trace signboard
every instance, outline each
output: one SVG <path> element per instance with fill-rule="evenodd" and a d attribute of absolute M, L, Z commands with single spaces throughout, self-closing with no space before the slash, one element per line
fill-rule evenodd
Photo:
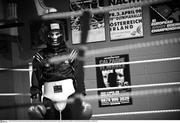
<path fill-rule="evenodd" d="M 143 36 L 143 31 L 142 14 L 142 7 L 130 7 L 132 8 L 120 9 L 113 10 L 109 12 L 109 20 L 110 34 L 110 38 L 111 40 L 124 39 L 130 38 L 141 37 Z M 118 0 L 109 0 L 109 5 L 113 6 L 114 5 L 123 4 L 127 4 L 136 2 L 140 2 L 140 0 L 129 0 L 122 2 L 124 1 L 118 2 L 114 2 Z"/>
<path fill-rule="evenodd" d="M 115 87 L 128 86 L 131 84 L 130 81 L 130 76 L 129 65 L 118 65 L 114 66 L 110 66 L 98 67 L 96 68 L 97 76 L 97 87 L 100 88 L 106 88 Z M 115 96 L 117 97 L 104 98 L 99 100 L 99 105 L 100 107 L 111 106 L 123 105 L 128 104 L 132 104 L 132 100 L 130 96 Z M 98 57 L 94 60 L 96 60 L 96 64 L 102 64 L 113 63 L 128 62 L 129 60 L 128 55 L 117 55 L 113 56 Z M 122 93 L 123 92 L 129 92 L 132 90 L 130 89 L 112 89 L 110 90 L 106 90 L 98 91 L 98 95 L 103 96 L 117 95 Z"/>
<path fill-rule="evenodd" d="M 154 33 L 167 32 L 171 31 L 180 30 L 180 1 L 178 0 L 173 0 L 173 1 L 161 3 L 159 4 L 157 4 L 150 6 L 150 10 L 151 24 L 151 33 L 154 34 Z"/>
<path fill-rule="evenodd" d="M 104 19 L 104 14 L 93 14 L 90 23 L 90 27 L 89 34 L 87 39 L 87 43 L 94 42 L 106 41 L 105 40 L 105 36 Z M 73 11 L 78 11 L 84 9 L 90 9 L 99 8 L 104 6 L 103 0 L 82 0 L 70 0 L 70 10 Z M 80 42 L 81 29 L 80 28 L 80 17 L 78 16 L 74 16 L 72 17 L 71 18 L 71 22 L 72 40 L 72 44 L 79 44 Z"/>

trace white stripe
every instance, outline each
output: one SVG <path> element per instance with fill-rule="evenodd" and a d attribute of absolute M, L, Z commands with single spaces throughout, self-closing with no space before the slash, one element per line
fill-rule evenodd
<path fill-rule="evenodd" d="M 161 46 L 165 45 L 172 44 L 180 43 L 180 36 L 179 38 L 163 39 L 164 40 L 152 41 L 143 43 L 139 43 L 131 44 L 120 46 L 105 48 L 98 49 L 88 50 L 85 52 L 85 58 L 88 57 L 96 55 L 100 55 L 104 54 L 109 53 L 120 51 L 129 50 L 135 49 L 144 48 L 152 46 Z M 64 55 L 66 56 L 56 56 L 50 59 L 49 62 L 54 63 L 58 63 L 65 60 L 70 56 L 68 55 Z M 78 57 L 79 60 L 81 60 L 83 59 Z"/>
<path fill-rule="evenodd" d="M 40 58 L 36 53 L 33 58 L 37 59 L 41 59 Z"/>
<path fill-rule="evenodd" d="M 74 51 L 75 50 L 72 50 L 69 56 L 71 56 Z"/>
<path fill-rule="evenodd" d="M 35 55 L 35 59 L 36 58 L 40 59 L 39 55 L 36 53 Z"/>
<path fill-rule="evenodd" d="M 41 63 L 42 61 L 38 58 L 40 57 L 35 57 L 35 59 Z"/>
<path fill-rule="evenodd" d="M 29 71 L 27 72 L 32 71 L 34 70 L 30 69 L 17 69 L 5 68 L 0 68 L 0 71 L 6 70 L 7 71 L 19 71 L 24 72 Z"/>
<path fill-rule="evenodd" d="M 73 60 L 77 57 L 77 53 L 74 49 L 74 52 L 72 56 L 71 62 L 75 61 Z"/>
<path fill-rule="evenodd" d="M 142 43 L 128 44 L 129 45 L 118 46 L 105 48 L 97 49 L 90 50 L 85 53 L 85 56 L 99 55 L 113 52 L 128 50 L 131 50 L 136 49 L 149 47 L 154 46 L 161 46 L 165 45 L 172 44 L 180 43 L 180 36 L 179 38 L 175 37 L 177 38 L 166 39 L 160 40 L 155 41 L 157 40 Z"/>
<path fill-rule="evenodd" d="M 170 109 L 168 110 L 157 110 L 147 111 L 143 111 L 129 112 L 115 113 L 100 114 L 93 114 L 92 117 L 100 117 L 115 116 L 119 116 L 132 115 L 147 114 L 153 114 L 157 113 L 155 114 L 160 113 L 169 113 L 180 112 L 180 109 Z"/>
<path fill-rule="evenodd" d="M 84 97 L 84 100 L 88 101 L 91 100 L 98 100 L 106 98 L 110 98 L 125 97 L 131 97 L 138 96 L 153 95 L 162 94 L 173 93 L 178 92 L 179 94 L 180 90 L 180 87 L 172 87 L 170 88 L 165 88 L 159 89 L 161 88 L 155 89 L 142 90 L 138 91 L 140 90 L 136 91 L 132 91 L 132 92 L 130 91 L 126 92 L 116 93 L 112 95 L 113 94 L 109 95 L 91 95 Z"/>
<path fill-rule="evenodd" d="M 30 96 L 30 93 L 0 93 L 0 96 Z"/>
<path fill-rule="evenodd" d="M 109 66 L 122 65 L 133 64 L 148 63 L 158 62 L 169 61 L 180 60 L 180 57 L 171 57 L 173 58 L 169 58 L 155 59 L 148 60 L 136 61 L 127 62 L 113 63 L 104 64 L 90 65 L 85 65 L 84 68 L 89 68 L 98 67 Z M 13 69 L 8 68 L 0 68 L 0 70 L 8 70 L 13 71 Z M 57 58 L 54 58 L 53 60 L 52 58 L 50 62 L 57 62 L 58 61 Z M 21 70 L 19 71 L 23 71 L 24 70 L 23 69 L 14 69 L 16 71 Z M 28 70 L 24 69 L 26 72 Z M 38 58 L 37 60 L 39 60 Z"/>
<path fill-rule="evenodd" d="M 84 68 L 88 68 L 99 67 L 109 66 L 122 65 L 132 64 L 147 63 L 158 62 L 167 61 L 180 60 L 180 57 L 171 57 L 173 58 L 169 58 L 155 59 L 147 60 L 135 61 L 127 62 L 113 63 L 104 64 L 90 65 L 85 65 Z"/>
<path fill-rule="evenodd" d="M 45 59 L 38 53 L 35 54 L 38 55 L 41 59 Z"/>
<path fill-rule="evenodd" d="M 71 63 L 72 63 L 75 58 L 77 57 L 77 53 L 76 50 L 73 49 L 70 54 L 68 59 L 69 59 Z"/>
<path fill-rule="evenodd" d="M 118 87 L 104 88 L 87 89 L 86 90 L 87 92 L 90 91 L 106 90 L 120 89 L 129 88 L 137 88 L 150 87 L 154 87 L 165 86 L 180 85 L 180 82 L 171 82 L 167 83 L 153 84 L 138 85 L 129 86 L 123 87 Z M 0 97 L 2 95 L 7 95 L 9 96 L 14 95 L 18 95 L 16 96 L 21 95 L 23 95 L 23 93 L 0 93 Z M 160 90 L 156 93 L 162 93 L 160 92 L 165 93 L 172 92 L 168 90 L 170 88 L 166 88 L 164 89 L 169 91 L 164 91 L 164 90 L 162 91 L 161 89 L 157 89 Z M 90 98 L 92 97 L 92 98 L 96 96 L 97 95 L 94 95 L 90 96 L 86 96 L 88 97 L 84 99 Z M 136 92 L 141 92 L 139 93 L 144 92 L 145 92 L 144 90 L 142 91 L 136 91 L 135 95 L 138 93 Z M 30 96 L 30 93 L 26 93 L 28 94 L 24 94 L 25 96 L 29 94 Z M 180 89 L 180 88 L 176 88 L 179 89 L 179 90 L 174 90 L 176 91 L 180 91 Z M 146 90 L 149 91 L 153 91 L 151 90 Z M 131 95 L 133 95 L 132 93 Z M 98 96 L 97 98 L 99 98 Z M 101 99 L 101 96 L 100 97 Z"/>
<path fill-rule="evenodd" d="M 109 90 L 123 89 L 132 88 L 137 88 L 152 87 L 167 86 L 176 85 L 180 85 L 180 82 L 171 82 L 167 83 L 163 83 L 157 84 L 152 84 L 138 85 L 126 86 L 118 87 L 114 87 L 102 88 L 98 88 L 86 89 L 87 92 L 94 91 Z"/>

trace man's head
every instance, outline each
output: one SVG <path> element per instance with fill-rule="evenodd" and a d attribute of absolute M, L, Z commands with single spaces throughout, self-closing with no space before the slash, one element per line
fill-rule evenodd
<path fill-rule="evenodd" d="M 46 25 L 47 25 L 48 29 L 47 30 L 47 40 L 48 38 L 47 42 L 47 46 L 53 48 L 58 47 L 62 47 L 60 46 L 64 47 L 65 44 L 64 39 L 64 33 L 62 23 L 58 22 L 60 21 L 52 20 L 54 21 L 48 21 Z"/>

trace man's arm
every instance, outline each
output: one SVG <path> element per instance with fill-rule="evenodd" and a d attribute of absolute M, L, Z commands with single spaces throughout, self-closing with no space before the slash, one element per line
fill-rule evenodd
<path fill-rule="evenodd" d="M 46 107 L 45 109 L 44 105 L 40 104 L 41 100 L 42 90 L 41 91 L 42 87 L 42 86 L 40 82 L 41 72 L 40 65 L 41 65 L 39 61 L 35 58 L 33 60 L 33 66 L 32 81 L 31 80 L 32 86 L 30 87 L 30 91 L 33 105 L 34 104 L 38 104 L 36 105 L 30 106 L 28 109 L 28 113 L 31 119 L 43 119 L 45 114 L 46 114 Z"/>
<path fill-rule="evenodd" d="M 42 74 L 41 71 L 42 73 L 41 68 L 42 64 L 36 55 L 35 56 L 33 59 L 33 64 L 32 62 L 33 67 L 33 71 L 34 70 L 32 74 L 31 84 L 32 86 L 30 88 L 31 97 L 33 100 L 34 101 L 41 101 L 42 90 L 40 89 L 42 89 L 41 78 L 42 75 L 40 74 Z"/>
<path fill-rule="evenodd" d="M 86 95 L 85 90 L 84 77 L 83 62 L 79 61 L 76 57 L 77 57 L 78 53 L 76 50 L 72 50 L 69 57 L 70 64 L 72 68 L 75 80 L 75 83 L 76 93 L 80 93 L 84 95 Z"/>

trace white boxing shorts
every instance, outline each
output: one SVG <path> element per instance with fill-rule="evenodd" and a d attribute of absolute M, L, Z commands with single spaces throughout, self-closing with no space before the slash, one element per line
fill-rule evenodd
<path fill-rule="evenodd" d="M 66 106 L 66 102 L 69 96 L 73 94 L 75 91 L 73 83 L 73 80 L 71 79 L 67 79 L 63 80 L 50 82 L 45 82 L 44 87 L 44 94 L 43 96 L 47 98 L 48 98 L 54 102 L 57 102 L 55 103 L 54 104 L 55 108 L 60 111 L 62 111 Z"/>

